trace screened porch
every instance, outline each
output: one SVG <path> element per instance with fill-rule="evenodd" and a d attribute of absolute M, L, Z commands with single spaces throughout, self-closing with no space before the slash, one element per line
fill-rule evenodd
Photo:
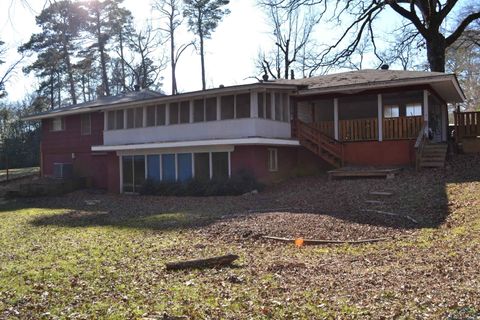
<path fill-rule="evenodd" d="M 430 121 L 429 125 L 434 136 L 438 135 L 437 139 L 442 140 L 444 129 L 442 125 L 447 116 L 442 114 L 442 102 L 427 90 L 413 90 L 411 91 L 343 96 L 336 98 L 319 98 L 306 101 L 299 101 L 296 106 L 296 119 L 305 123 L 322 133 L 338 141 L 344 142 L 416 139 L 424 123 Z"/>

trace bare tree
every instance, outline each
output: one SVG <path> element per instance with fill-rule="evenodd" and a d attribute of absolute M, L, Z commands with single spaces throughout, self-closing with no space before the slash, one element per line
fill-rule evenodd
<path fill-rule="evenodd" d="M 435 1 L 425 0 L 370 0 L 366 1 L 362 0 L 276 0 L 275 5 L 281 7 L 292 6 L 301 6 L 320 7 L 323 13 L 327 15 L 330 21 L 336 21 L 339 25 L 343 22 L 351 20 L 336 41 L 321 51 L 317 57 L 317 68 L 342 63 L 355 52 L 364 36 L 370 39 L 373 51 L 382 64 L 383 60 L 377 48 L 377 34 L 380 29 L 375 24 L 387 10 L 391 10 L 403 19 L 405 27 L 409 25 L 417 36 L 410 37 L 410 41 L 416 41 L 419 36 L 424 42 L 429 66 L 432 71 L 445 72 L 445 52 L 465 31 L 470 24 L 480 19 L 480 9 L 477 3 L 459 12 L 458 24 L 451 30 L 443 29 L 446 19 L 455 15 L 455 9 L 459 9 L 460 5 L 457 0 L 439 0 Z"/>
<path fill-rule="evenodd" d="M 311 36 L 315 26 L 319 21 L 320 15 L 314 10 L 303 10 L 298 6 L 279 6 L 276 4 L 277 0 L 266 0 L 259 3 L 266 12 L 268 18 L 268 22 L 272 29 L 275 47 L 268 55 L 261 53 L 260 60 L 260 65 L 262 69 L 266 70 L 268 74 L 274 78 L 289 78 L 289 75 L 293 75 L 294 69 L 294 64 L 297 63 L 299 69 L 304 75 L 307 64 L 307 58 L 306 54 L 311 42 Z"/>
<path fill-rule="evenodd" d="M 165 21 L 159 28 L 162 33 L 166 34 L 166 41 L 168 41 L 170 45 L 170 60 L 172 84 L 171 92 L 173 96 L 178 93 L 176 70 L 178 62 L 181 56 L 189 46 L 194 45 L 193 41 L 180 44 L 177 49 L 176 42 L 176 30 L 183 24 L 183 20 L 181 0 L 156 0 L 153 4 L 153 8 L 159 12 L 161 16 L 160 18 Z"/>
<path fill-rule="evenodd" d="M 23 54 L 20 58 L 11 64 L 7 66 L 5 70 L 0 70 L 0 99 L 6 96 L 7 92 L 5 91 L 5 87 L 6 83 L 10 80 L 10 77 L 14 74 L 16 69 L 21 62 L 24 58 Z M 2 65 L 6 62 L 3 60 L 7 50 L 4 42 L 0 41 L 0 65 Z"/>
<path fill-rule="evenodd" d="M 124 62 L 130 70 L 133 77 L 133 85 L 137 85 L 141 88 L 148 88 L 156 84 L 160 78 L 160 72 L 165 70 L 167 63 L 165 57 L 161 59 L 153 59 L 161 42 L 149 24 L 148 26 L 141 31 L 133 33 L 128 40 L 128 44 L 132 54 L 131 60 Z"/>

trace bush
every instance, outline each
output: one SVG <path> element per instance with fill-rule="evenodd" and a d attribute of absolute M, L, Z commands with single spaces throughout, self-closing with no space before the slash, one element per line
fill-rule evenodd
<path fill-rule="evenodd" d="M 252 173 L 245 171 L 241 171 L 231 176 L 231 178 L 224 180 L 204 180 L 192 179 L 186 182 L 157 182 L 153 180 L 147 179 L 143 185 L 140 193 L 144 195 L 180 196 L 217 196 L 240 195 L 255 190 L 261 190 L 264 186 L 258 183 Z"/>

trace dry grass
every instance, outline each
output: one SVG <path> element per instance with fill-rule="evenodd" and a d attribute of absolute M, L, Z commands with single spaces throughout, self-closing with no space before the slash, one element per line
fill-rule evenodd
<path fill-rule="evenodd" d="M 36 319 L 145 318 L 162 319 L 175 316 L 184 316 L 190 319 L 241 319 L 245 318 L 302 319 L 339 319 L 366 318 L 477 319 L 480 315 L 480 254 L 480 157 L 460 156 L 450 163 L 446 171 L 405 172 L 393 180 L 341 180 L 329 182 L 325 177 L 296 179 L 256 195 L 237 197 L 187 198 L 133 197 L 91 194 L 79 192 L 62 197 L 21 200 L 0 206 L 0 318 Z M 165 271 L 164 265 L 167 261 L 213 256 L 228 253 L 237 253 L 241 257 L 236 268 L 172 272 Z M 298 236 L 325 239 L 357 239 L 388 236 L 393 240 L 374 244 L 295 247 L 289 244 L 264 241 L 259 237 L 264 234 L 293 237 Z M 364 202 L 374 190 L 389 190 L 395 194 L 374 209 L 398 213 L 399 218 L 362 211 L 373 206 Z M 418 224 L 404 218 L 405 214 L 416 219 Z"/>

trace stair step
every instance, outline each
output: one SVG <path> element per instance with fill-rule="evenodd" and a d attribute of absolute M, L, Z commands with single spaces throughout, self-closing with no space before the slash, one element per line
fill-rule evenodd
<path fill-rule="evenodd" d="M 373 191 L 368 194 L 375 196 L 379 196 L 388 197 L 393 195 L 393 193 L 392 192 L 378 191 Z"/>
<path fill-rule="evenodd" d="M 435 161 L 437 162 L 431 161 L 422 161 L 420 164 L 421 167 L 444 167 L 445 163 L 440 161 Z"/>
<path fill-rule="evenodd" d="M 369 204 L 373 204 L 382 205 L 385 203 L 383 201 L 373 200 L 365 200 L 365 203 Z"/>

